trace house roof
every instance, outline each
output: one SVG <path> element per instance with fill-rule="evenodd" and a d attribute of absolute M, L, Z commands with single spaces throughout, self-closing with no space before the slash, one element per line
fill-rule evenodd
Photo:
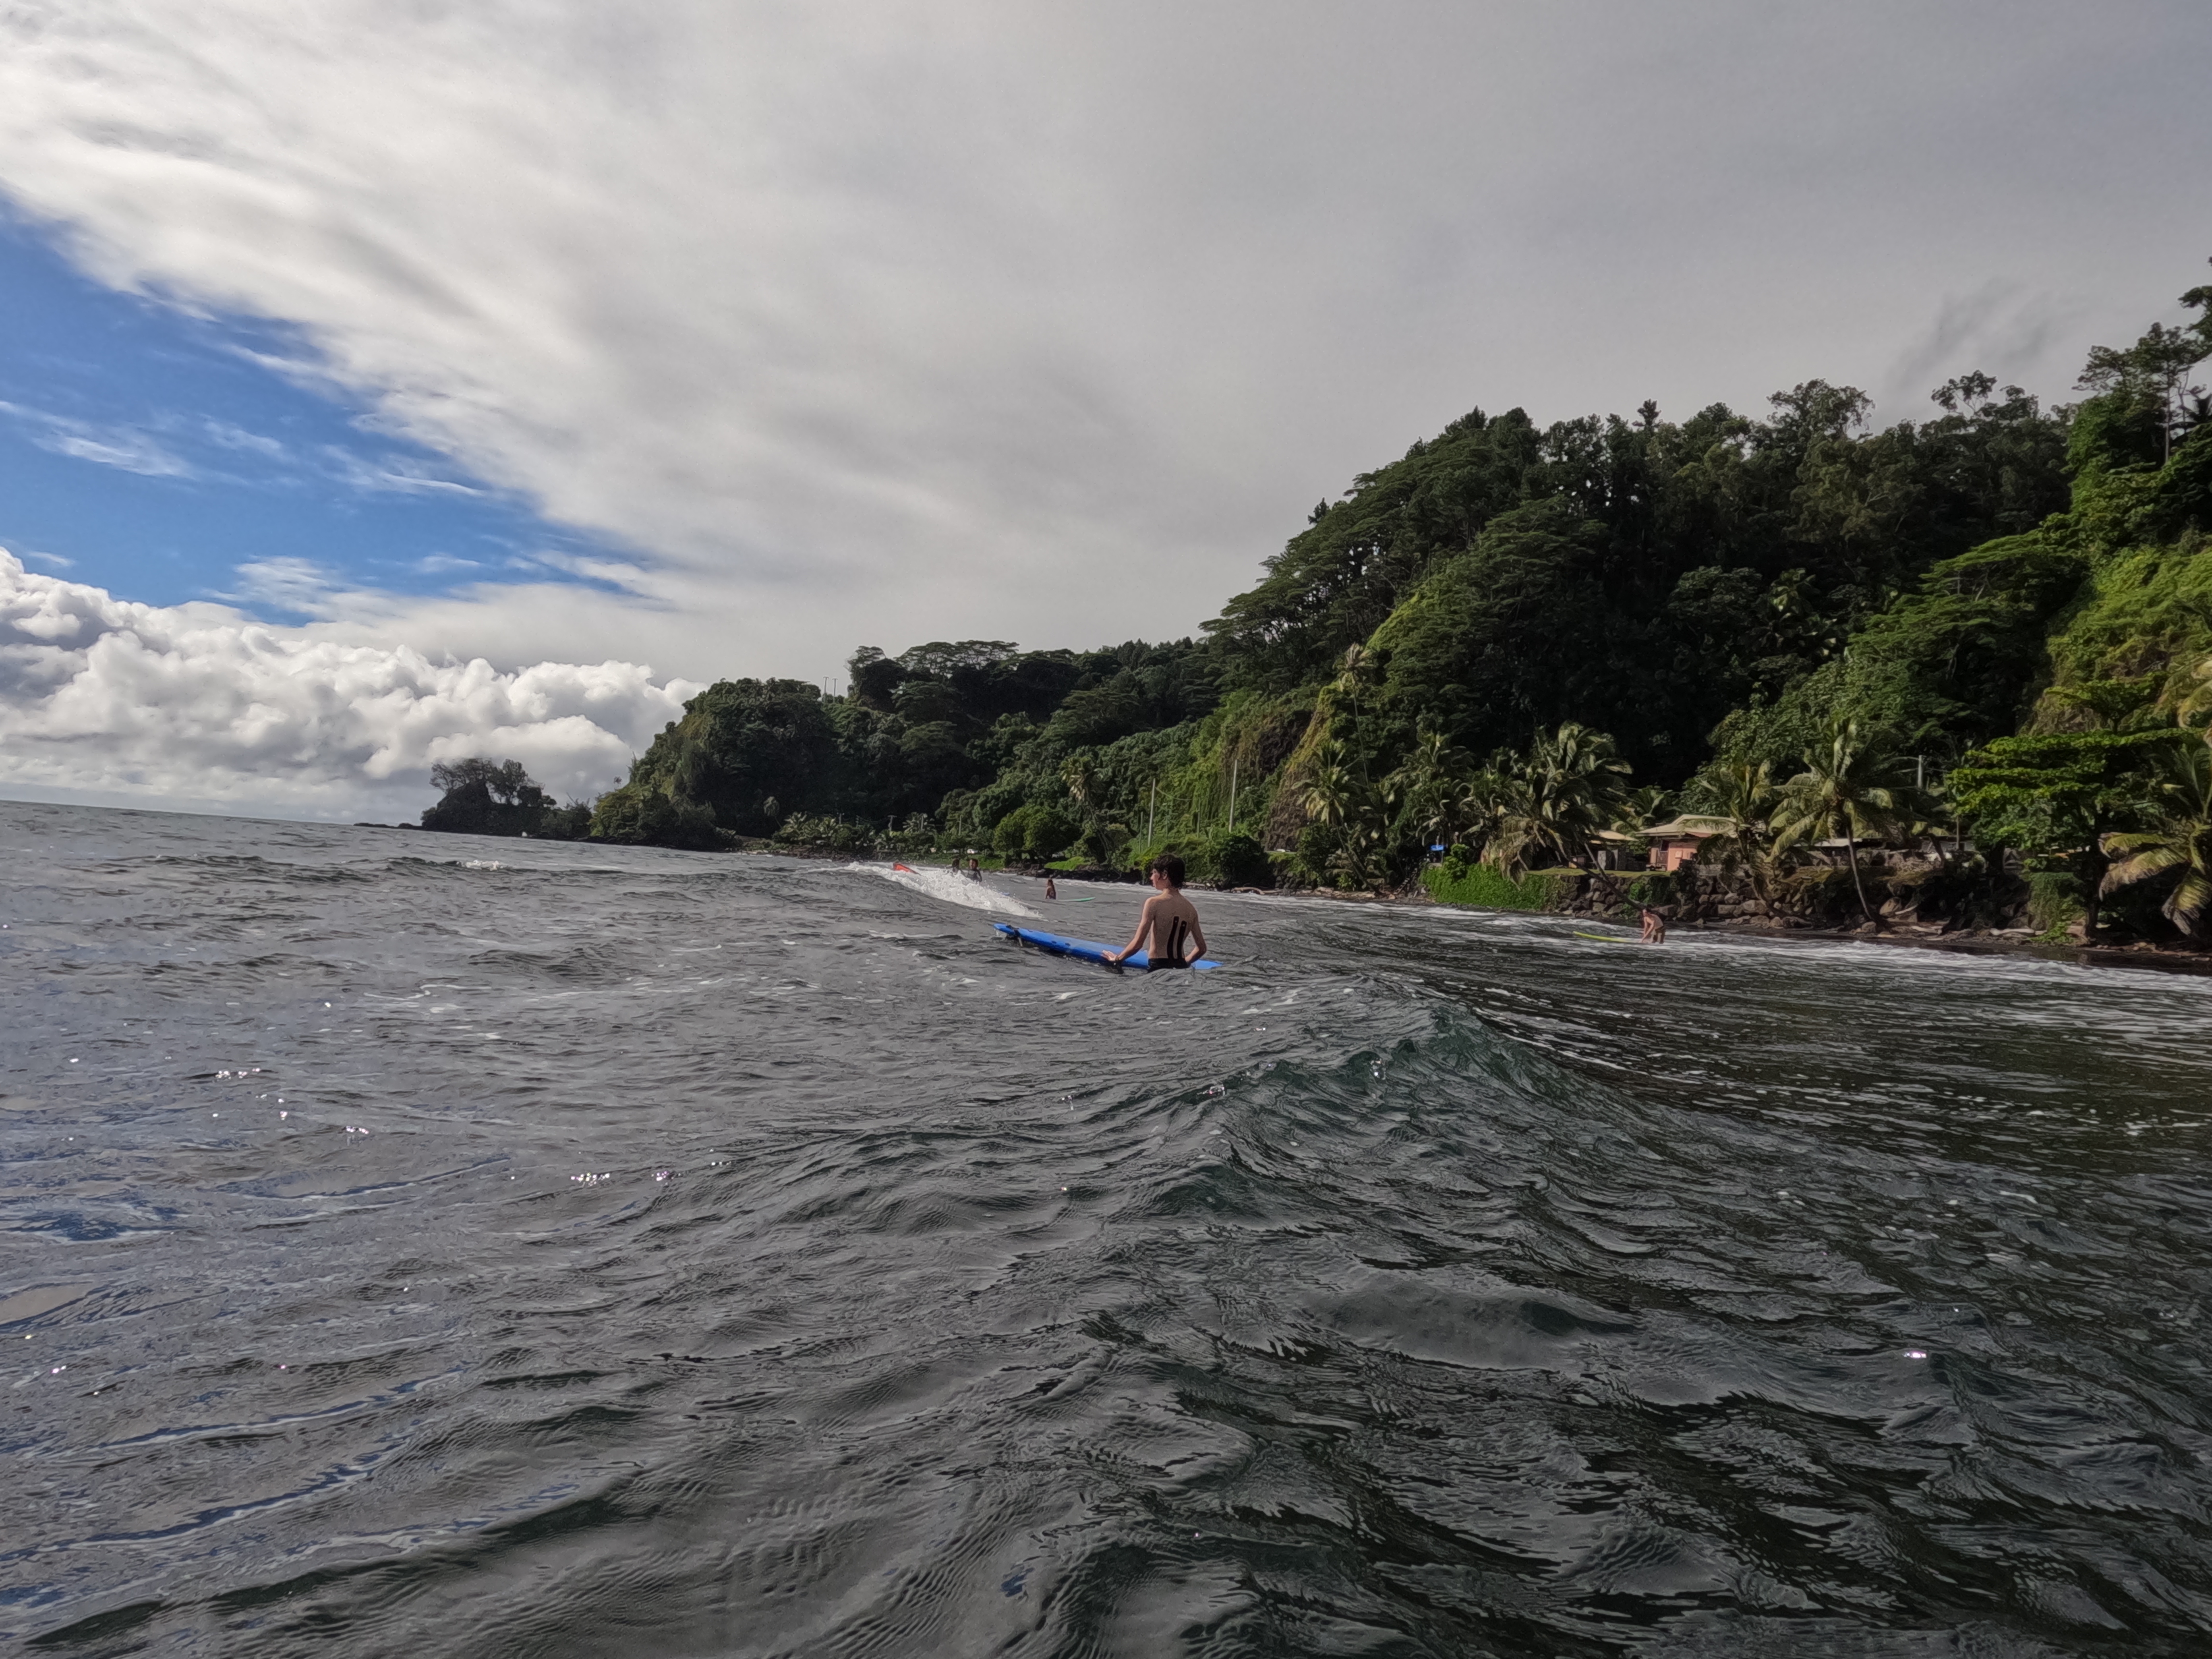
<path fill-rule="evenodd" d="M 1645 840 L 1704 838 L 1723 833 L 1729 829 L 1729 821 L 1724 818 L 1685 814 L 1666 823 L 1649 827 L 1641 832 Z"/>

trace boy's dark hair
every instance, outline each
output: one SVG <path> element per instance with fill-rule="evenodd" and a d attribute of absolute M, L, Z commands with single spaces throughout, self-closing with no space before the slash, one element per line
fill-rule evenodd
<path fill-rule="evenodd" d="M 1148 866 L 1147 874 L 1156 871 L 1165 874 L 1173 887 L 1179 888 L 1186 884 L 1186 868 L 1183 860 L 1178 855 L 1172 853 L 1163 853 L 1153 859 Z"/>

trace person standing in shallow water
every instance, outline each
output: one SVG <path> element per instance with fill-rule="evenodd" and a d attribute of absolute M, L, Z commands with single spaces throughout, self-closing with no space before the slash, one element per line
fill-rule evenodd
<path fill-rule="evenodd" d="M 1642 942 L 1657 944 L 1666 942 L 1667 928 L 1665 919 L 1659 911 L 1649 905 L 1641 908 Z"/>
<path fill-rule="evenodd" d="M 1048 901 L 1056 901 L 1058 896 L 1054 878 L 1048 874 L 1046 880 L 1043 897 Z"/>
<path fill-rule="evenodd" d="M 1186 968 L 1206 952 L 1206 940 L 1194 908 L 1182 891 L 1186 875 L 1184 862 L 1175 854 L 1164 854 L 1152 860 L 1148 874 L 1156 895 L 1146 902 L 1136 931 L 1123 950 L 1106 956 L 1105 961 L 1117 965 L 1140 948 L 1146 948 L 1150 969 Z"/>

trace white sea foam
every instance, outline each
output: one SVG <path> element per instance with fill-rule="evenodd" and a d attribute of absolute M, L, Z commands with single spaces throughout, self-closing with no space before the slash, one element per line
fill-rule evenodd
<path fill-rule="evenodd" d="M 857 863 L 851 868 L 882 877 L 926 896 L 994 914 L 1041 919 L 1039 912 L 988 884 L 943 867 L 926 866 L 918 868 Z"/>

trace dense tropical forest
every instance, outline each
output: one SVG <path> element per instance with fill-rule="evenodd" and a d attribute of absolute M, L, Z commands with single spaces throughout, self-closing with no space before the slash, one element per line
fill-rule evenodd
<path fill-rule="evenodd" d="M 589 813 L 551 807 L 520 775 L 467 775 L 428 816 L 686 848 L 770 843 L 906 854 L 981 848 L 1012 860 L 1130 868 L 1170 845 L 1222 884 L 1385 889 L 1407 883 L 1439 847 L 1453 875 L 1572 870 L 1684 813 L 1705 837 L 1697 862 L 1770 895 L 1820 847 L 1842 842 L 1856 902 L 1873 919 L 1861 848 L 1929 847 L 1954 890 L 2024 880 L 2092 934 L 2108 923 L 2194 936 L 2212 923 L 2212 406 L 2191 374 L 2212 352 L 2212 287 L 2183 295 L 2197 320 L 2090 353 L 2076 403 L 2056 407 L 1975 373 L 1936 387 L 1925 418 L 1876 427 L 1863 392 L 1814 380 L 1774 396 L 1762 417 L 1716 404 L 1673 422 L 1656 407 L 1538 426 L 1522 411 L 1471 412 L 1326 501 L 1198 638 L 1070 653 L 978 640 L 856 652 L 842 696 L 793 680 L 729 679 L 702 691 Z"/>

